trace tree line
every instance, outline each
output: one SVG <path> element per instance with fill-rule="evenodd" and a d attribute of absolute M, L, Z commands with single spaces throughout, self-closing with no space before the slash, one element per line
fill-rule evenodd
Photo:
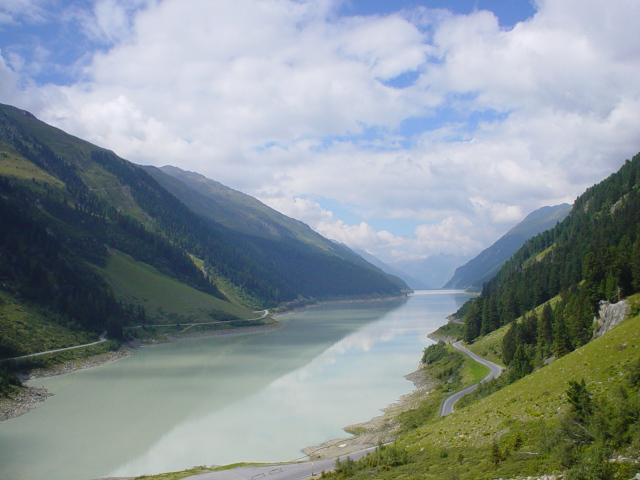
<path fill-rule="evenodd" d="M 597 314 L 599 302 L 603 300 L 614 302 L 640 291 L 640 190 L 638 184 L 640 169 L 640 154 L 626 162 L 618 172 L 588 190 L 577 199 L 570 215 L 555 227 L 532 238 L 507 262 L 496 276 L 484 285 L 480 296 L 472 300 L 459 312 L 465 320 L 464 341 L 471 342 L 507 324 L 512 323 L 504 338 L 503 359 L 507 365 L 516 365 L 521 372 L 532 368 L 551 355 L 561 356 L 587 343 L 593 335 L 593 317 Z M 555 297 L 560 298 L 553 308 L 548 303 L 538 315 L 531 310 Z M 521 316 L 521 322 L 513 322 Z"/>

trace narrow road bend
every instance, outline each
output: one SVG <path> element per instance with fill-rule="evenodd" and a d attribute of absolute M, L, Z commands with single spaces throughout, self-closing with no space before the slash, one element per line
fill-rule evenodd
<path fill-rule="evenodd" d="M 498 365 L 487 360 L 483 359 L 467 349 L 460 344 L 460 341 L 453 344 L 454 348 L 469 356 L 473 360 L 481 364 L 486 366 L 490 369 L 490 373 L 485 378 L 479 382 L 446 398 L 441 407 L 441 416 L 445 416 L 451 414 L 454 410 L 453 408 L 455 403 L 461 398 L 477 389 L 479 385 L 499 376 L 502 372 L 503 368 Z"/>

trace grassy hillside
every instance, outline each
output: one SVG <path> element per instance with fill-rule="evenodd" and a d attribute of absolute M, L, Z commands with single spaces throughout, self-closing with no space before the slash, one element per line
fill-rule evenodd
<path fill-rule="evenodd" d="M 242 319 L 255 318 L 255 314 L 247 308 L 230 303 L 195 289 L 163 274 L 153 267 L 135 260 L 130 256 L 111 249 L 108 263 L 102 270 L 103 274 L 113 289 L 116 296 L 128 302 L 143 305 L 146 312 L 146 318 L 149 323 L 180 323 L 213 321 L 222 316 Z"/>
<path fill-rule="evenodd" d="M 472 402 L 446 417 L 437 418 L 438 406 L 450 385 L 443 381 L 426 398 L 417 410 L 405 414 L 404 430 L 394 444 L 362 461 L 344 464 L 330 478 L 369 478 L 392 479 L 402 478 L 443 479 L 521 478 L 562 473 L 570 479 L 595 479 L 632 478 L 640 469 L 635 462 L 638 458 L 640 415 L 636 377 L 640 371 L 640 315 L 628 320 L 600 338 L 487 397 Z M 567 397 L 571 381 L 586 383 L 594 411 L 593 416 L 611 424 L 599 428 L 630 432 L 621 440 L 613 441 L 614 435 L 608 434 L 611 442 L 597 445 L 600 437 L 593 423 L 585 423 L 594 433 L 593 437 L 581 437 L 582 445 L 572 441 L 570 435 L 580 433 L 582 426 L 576 426 L 576 411 Z M 445 359 L 425 369 L 425 374 L 437 379 L 449 359 Z M 632 461 L 608 462 L 622 455 Z"/>
<path fill-rule="evenodd" d="M 97 340 L 97 335 L 81 331 L 74 331 L 64 327 L 56 322 L 47 312 L 40 313 L 34 309 L 26 307 L 23 303 L 5 292 L 0 292 L 0 330 L 2 334 L 0 347 L 3 352 L 3 356 L 10 357 L 25 355 L 58 348 L 62 348 L 92 342 Z"/>
<path fill-rule="evenodd" d="M 515 422 L 526 422 L 532 420 L 550 420 L 558 416 L 559 409 L 568 408 L 565 400 L 568 381 L 585 379 L 595 392 L 603 392 L 614 389 L 621 381 L 628 366 L 640 358 L 640 315 L 626 321 L 614 329 L 608 334 L 557 360 L 491 395 L 457 411 L 456 414 L 441 419 L 415 432 L 418 436 L 428 437 L 430 442 L 444 446 L 485 445 Z"/>
<path fill-rule="evenodd" d="M 399 279 L 388 276 L 352 253 L 333 245 L 301 223 L 287 218 L 251 198 L 208 180 L 207 185 L 215 184 L 224 207 L 221 219 L 240 219 L 236 223 L 200 216 L 163 187 L 143 169 L 109 152 L 43 123 L 27 112 L 0 104 L 0 225 L 0 291 L 26 312 L 25 319 L 33 318 L 35 332 L 38 316 L 57 318 L 55 323 L 73 337 L 94 336 L 107 330 L 110 338 L 123 339 L 131 326 L 146 322 L 184 322 L 252 319 L 252 310 L 271 308 L 284 302 L 350 296 L 400 296 L 407 287 Z M 240 227 L 250 225 L 267 225 L 281 235 L 259 235 Z M 0 330 L 0 345 L 7 345 L 6 352 L 16 351 L 10 334 Z M 216 212 L 215 200 L 199 193 L 206 201 L 199 213 Z M 67 341 L 52 333 L 53 347 L 66 346 Z M 21 346 L 19 351 L 29 351 L 40 346 L 34 334 L 34 346 Z M 28 342 L 28 334 L 20 342 Z"/>

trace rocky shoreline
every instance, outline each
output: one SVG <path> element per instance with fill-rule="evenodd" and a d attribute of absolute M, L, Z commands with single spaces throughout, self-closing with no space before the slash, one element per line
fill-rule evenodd
<path fill-rule="evenodd" d="M 81 359 L 77 359 L 62 363 L 46 369 L 34 369 L 27 375 L 20 375 L 20 381 L 25 382 L 36 379 L 67 374 L 76 371 L 101 366 L 119 360 L 135 353 L 135 350 L 142 344 L 134 342 L 121 347 L 119 350 L 105 353 Z M 38 405 L 54 394 L 41 387 L 24 386 L 8 397 L 0 399 L 0 422 L 23 415 Z M 252 327 L 180 334 L 167 336 L 167 342 L 183 339 L 207 336 L 232 335 L 244 335 L 260 333 L 277 329 L 284 325 L 277 321 L 270 324 Z M 161 341 L 151 341 L 146 344 L 153 344 L 162 343 Z"/>
<path fill-rule="evenodd" d="M 27 375 L 20 376 L 20 380 L 24 382 L 35 379 L 61 375 L 110 363 L 117 360 L 124 358 L 134 353 L 134 349 L 130 347 L 123 347 L 117 351 L 105 353 L 82 359 L 73 360 L 45 369 L 34 369 Z M 8 397 L 0 399 L 0 422 L 23 415 L 35 407 L 39 403 L 44 401 L 53 394 L 49 392 L 43 387 L 38 387 L 24 386 Z"/>
<path fill-rule="evenodd" d="M 13 397 L 0 399 L 0 421 L 4 421 L 22 415 L 35 407 L 37 403 L 44 401 L 53 394 L 49 393 L 44 387 L 23 387 Z"/>
<path fill-rule="evenodd" d="M 429 392 L 434 386 L 432 382 L 426 379 L 421 366 L 416 370 L 406 375 L 405 378 L 413 382 L 415 387 L 412 392 L 402 396 L 398 401 L 383 409 L 383 414 L 365 422 L 348 426 L 343 429 L 354 436 L 347 438 L 335 439 L 324 443 L 318 446 L 312 446 L 302 449 L 302 452 L 312 460 L 331 458 L 337 457 L 361 450 L 382 443 L 388 443 L 394 441 L 400 426 L 396 418 L 402 413 L 417 407 L 419 403 Z"/>

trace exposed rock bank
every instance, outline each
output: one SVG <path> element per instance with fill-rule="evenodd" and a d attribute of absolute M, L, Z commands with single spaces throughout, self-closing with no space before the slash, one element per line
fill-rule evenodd
<path fill-rule="evenodd" d="M 630 307 L 626 299 L 613 304 L 604 300 L 599 303 L 599 315 L 594 318 L 594 338 L 598 338 L 608 332 L 627 318 L 630 312 Z"/>
<path fill-rule="evenodd" d="M 0 421 L 2 421 L 22 415 L 35 407 L 36 404 L 45 400 L 52 394 L 42 387 L 23 387 L 15 395 L 9 398 L 4 398 L 0 399 Z"/>
<path fill-rule="evenodd" d="M 429 392 L 434 385 L 426 379 L 421 367 L 404 377 L 413 382 L 416 388 L 412 393 L 404 395 L 396 402 L 383 409 L 383 414 L 365 422 L 345 427 L 345 431 L 354 435 L 353 437 L 332 440 L 321 445 L 304 448 L 302 451 L 312 460 L 317 459 L 332 458 L 344 455 L 376 445 L 380 442 L 384 444 L 394 440 L 400 427 L 397 417 L 402 413 L 417 407 L 419 403 Z"/>
<path fill-rule="evenodd" d="M 132 348 L 124 347 L 114 352 L 109 352 L 87 358 L 68 361 L 52 367 L 44 369 L 34 369 L 26 376 L 21 377 L 22 382 L 39 378 L 55 376 L 102 365 L 118 360 L 132 354 L 134 351 Z M 18 389 L 15 393 L 8 397 L 0 398 L 0 422 L 23 415 L 53 394 L 48 392 L 44 387 L 33 387 L 27 386 Z"/>

